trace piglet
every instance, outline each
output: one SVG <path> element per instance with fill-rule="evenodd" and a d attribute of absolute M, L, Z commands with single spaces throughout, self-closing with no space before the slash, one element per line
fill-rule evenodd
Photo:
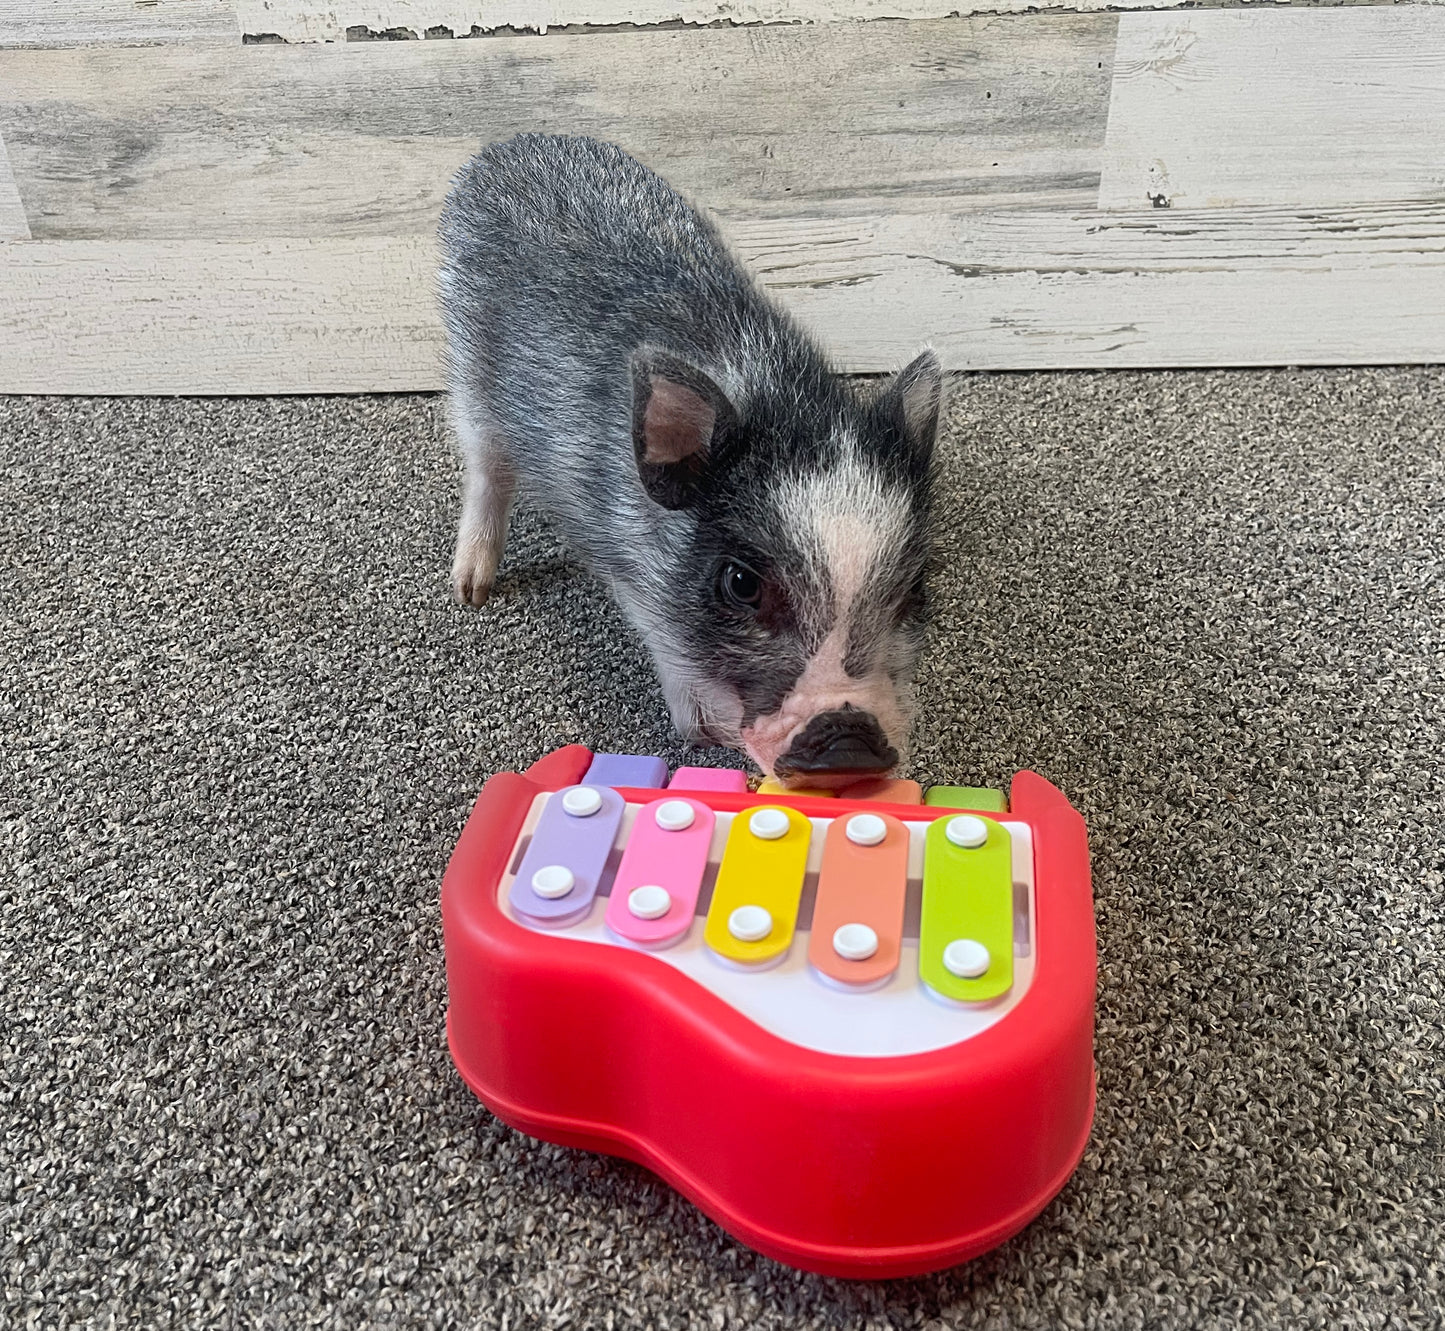
<path fill-rule="evenodd" d="M 865 393 L 832 371 L 816 344 L 758 290 L 708 222 L 662 179 L 615 146 L 585 138 L 526 134 L 483 149 L 456 176 L 441 218 L 441 304 L 447 334 L 450 413 L 464 463 L 464 496 L 451 578 L 458 601 L 481 606 L 492 589 L 519 481 L 584 563 L 607 585 L 649 652 L 682 737 L 742 749 L 767 773 L 793 785 L 830 788 L 889 772 L 903 760 L 913 709 L 912 678 L 921 643 L 929 543 L 930 471 L 943 391 L 939 362 L 925 351 L 878 392 Z"/>

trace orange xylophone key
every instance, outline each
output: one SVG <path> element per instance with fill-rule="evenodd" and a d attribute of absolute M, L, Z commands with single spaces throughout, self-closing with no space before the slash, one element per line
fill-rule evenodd
<path fill-rule="evenodd" d="M 841 799 L 873 802 L 917 805 L 922 803 L 923 793 L 920 783 L 911 780 L 879 778 L 874 778 L 858 782 L 839 791 L 838 795 Z"/>
<path fill-rule="evenodd" d="M 909 845 L 908 831 L 898 819 L 887 815 L 855 812 L 834 819 L 827 832 L 814 909 L 809 947 L 809 961 L 822 975 L 850 985 L 871 986 L 887 980 L 898 967 L 903 933 Z"/>

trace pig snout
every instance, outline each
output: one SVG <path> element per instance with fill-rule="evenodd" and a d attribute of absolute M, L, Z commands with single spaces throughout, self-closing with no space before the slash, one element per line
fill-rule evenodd
<path fill-rule="evenodd" d="M 851 780 L 888 773 L 898 764 L 899 752 L 889 741 L 877 719 L 867 711 L 846 704 L 839 709 L 818 713 L 794 736 L 785 751 L 775 760 L 774 772 L 780 779 L 825 778 L 830 782 L 844 778 Z"/>
<path fill-rule="evenodd" d="M 808 697 L 809 690 L 799 690 L 780 711 L 742 728 L 743 747 L 764 771 L 791 787 L 837 790 L 862 779 L 887 775 L 903 762 L 911 709 L 911 690 L 886 688 L 881 680 L 869 680 L 839 697 L 843 690 L 820 690 L 824 697 Z"/>

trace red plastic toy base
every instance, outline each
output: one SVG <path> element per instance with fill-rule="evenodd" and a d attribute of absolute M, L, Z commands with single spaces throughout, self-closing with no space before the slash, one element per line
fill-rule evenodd
<path fill-rule="evenodd" d="M 1030 824 L 1034 842 L 1036 973 L 1020 1003 L 996 1025 L 949 1048 L 890 1058 L 844 1057 L 802 1048 L 765 1031 L 687 976 L 642 951 L 584 943 L 524 928 L 501 912 L 497 891 L 534 795 L 579 782 L 592 755 L 579 745 L 549 755 L 523 775 L 502 773 L 486 783 L 447 870 L 442 898 L 450 1005 L 447 1034 L 455 1064 L 472 1090 L 503 1122 L 543 1140 L 624 1156 L 653 1170 L 742 1242 L 788 1265 L 829 1275 L 868 1278 L 911 1276 L 957 1264 L 992 1248 L 1023 1228 L 1063 1188 L 1085 1149 L 1094 1107 L 1093 1035 L 1095 942 L 1084 822 L 1054 787 L 1032 772 L 1017 774 L 1008 818 Z M 710 793 L 709 805 L 735 811 L 758 803 L 757 797 Z M 800 799 L 793 803 L 806 814 L 837 815 L 837 801 Z M 951 812 L 913 806 L 886 810 L 915 820 Z M 657 792 L 622 792 L 638 802 Z"/>

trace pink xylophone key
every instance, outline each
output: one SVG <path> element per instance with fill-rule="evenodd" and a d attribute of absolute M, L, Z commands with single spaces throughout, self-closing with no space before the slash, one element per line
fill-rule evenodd
<path fill-rule="evenodd" d="M 680 767 L 673 775 L 668 787 L 672 791 L 712 791 L 736 793 L 746 793 L 748 789 L 746 773 L 736 769 L 689 767 Z"/>
<path fill-rule="evenodd" d="M 702 802 L 671 794 L 641 808 L 634 823 L 615 878 L 604 919 L 614 934 L 647 947 L 662 948 L 682 938 L 691 924 L 708 857 L 715 821 L 713 812 Z"/>

